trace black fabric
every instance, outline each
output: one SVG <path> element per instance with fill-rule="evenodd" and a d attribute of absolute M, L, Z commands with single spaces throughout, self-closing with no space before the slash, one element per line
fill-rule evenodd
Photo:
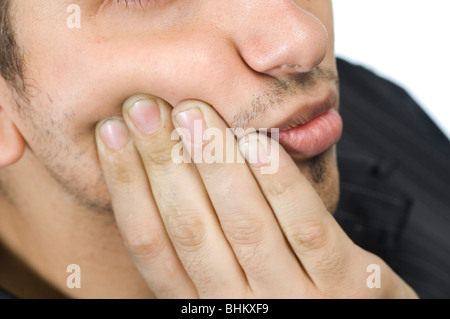
<path fill-rule="evenodd" d="M 0 288 L 0 299 L 15 299 L 14 297 L 5 291 Z"/>
<path fill-rule="evenodd" d="M 423 298 L 450 298 L 450 142 L 404 90 L 364 69 L 339 60 L 338 65 L 341 83 L 341 112 L 344 122 L 344 135 L 338 146 L 338 160 L 341 176 L 341 199 L 336 217 L 344 229 L 355 242 L 364 248 L 377 254 L 387 261 L 418 293 Z"/>
<path fill-rule="evenodd" d="M 450 143 L 421 109 L 408 95 L 404 90 L 363 68 L 352 65 L 342 60 L 338 60 L 341 83 L 341 112 L 344 122 L 344 135 L 338 146 L 338 159 L 341 175 L 341 198 L 336 218 L 350 237 L 360 246 L 380 256 L 396 270 L 398 274 L 414 288 L 422 298 L 450 298 Z M 0 290 L 0 299 L 11 297 Z"/>

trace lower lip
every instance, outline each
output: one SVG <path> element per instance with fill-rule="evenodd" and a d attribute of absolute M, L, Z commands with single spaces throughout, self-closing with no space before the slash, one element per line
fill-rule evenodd
<path fill-rule="evenodd" d="M 332 109 L 319 116 L 307 123 L 286 131 L 280 131 L 279 135 L 280 143 L 294 158 L 303 159 L 311 158 L 320 154 L 329 149 L 339 141 L 341 137 L 343 129 L 343 124 L 342 119 L 338 112 Z"/>

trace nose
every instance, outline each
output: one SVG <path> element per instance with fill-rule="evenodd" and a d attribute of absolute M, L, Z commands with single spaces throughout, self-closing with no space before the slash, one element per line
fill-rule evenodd
<path fill-rule="evenodd" d="M 287 76 L 293 73 L 304 73 L 314 70 L 323 60 L 328 50 L 328 34 L 326 28 L 320 20 L 295 4 L 290 0 L 262 0 L 258 1 L 239 1 L 245 3 L 240 6 L 239 20 L 235 25 L 239 26 L 234 32 L 234 40 L 241 56 L 249 67 L 260 73 L 279 78 Z"/>

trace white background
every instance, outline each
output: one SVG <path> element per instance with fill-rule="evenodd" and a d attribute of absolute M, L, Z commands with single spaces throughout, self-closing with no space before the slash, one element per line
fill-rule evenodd
<path fill-rule="evenodd" d="M 450 0 L 334 0 L 336 43 L 336 51 L 337 55 L 355 63 L 362 65 L 391 80 L 406 89 L 450 139 Z"/>

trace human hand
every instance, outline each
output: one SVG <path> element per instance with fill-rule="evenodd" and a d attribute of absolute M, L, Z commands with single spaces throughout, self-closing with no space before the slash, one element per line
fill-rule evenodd
<path fill-rule="evenodd" d="M 279 147 L 279 170 L 274 174 L 261 174 L 261 170 L 271 161 L 260 152 L 257 164 L 244 163 L 240 152 L 236 151 L 237 164 L 217 163 L 175 164 L 171 152 L 178 142 L 170 138 L 175 127 L 191 129 L 194 120 L 201 120 L 207 128 L 217 128 L 224 134 L 224 153 L 240 149 L 236 139 L 225 138 L 230 133 L 226 124 L 211 106 L 199 101 L 185 101 L 173 108 L 163 100 L 150 96 L 139 95 L 128 99 L 123 106 L 123 118 L 110 119 L 99 123 L 96 132 L 98 151 L 119 229 L 132 259 L 155 297 L 160 298 L 416 298 L 416 294 L 384 261 L 354 244 L 327 210 L 318 194 L 283 148 Z M 381 289 L 370 289 L 367 285 L 367 265 L 375 264 L 381 266 Z M 204 149 L 207 144 L 188 145 L 192 153 L 197 148 Z M 261 133 L 253 133 L 253 138 L 266 138 Z M 246 139 L 242 138 L 239 143 L 244 146 Z"/>

